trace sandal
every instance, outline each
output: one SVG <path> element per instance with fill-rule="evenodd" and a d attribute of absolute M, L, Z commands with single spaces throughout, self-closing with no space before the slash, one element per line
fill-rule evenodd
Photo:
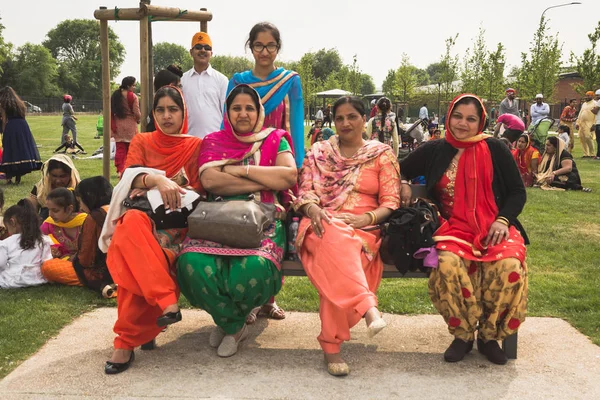
<path fill-rule="evenodd" d="M 251 325 L 255 323 L 257 319 L 258 315 L 259 312 L 261 308 L 259 307 L 255 307 L 257 308 L 253 308 L 246 318 L 246 323 L 247 325 Z"/>
<path fill-rule="evenodd" d="M 260 316 L 265 316 L 272 319 L 280 320 L 285 319 L 286 315 L 285 316 L 285 311 L 281 308 L 275 303 L 265 303 L 261 308 L 258 314 Z"/>
<path fill-rule="evenodd" d="M 592 192 L 592 188 L 589 188 L 585 187 L 581 190 L 584 192 L 588 192 L 586 193 Z"/>

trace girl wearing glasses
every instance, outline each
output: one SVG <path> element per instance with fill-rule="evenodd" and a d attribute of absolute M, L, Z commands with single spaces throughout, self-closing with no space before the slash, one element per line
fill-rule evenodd
<path fill-rule="evenodd" d="M 287 70 L 281 67 L 276 68 L 274 64 L 281 46 L 281 39 L 279 29 L 269 22 L 262 22 L 255 25 L 251 30 L 246 44 L 252 52 L 255 62 L 253 69 L 234 74 L 229 83 L 227 94 L 237 85 L 246 84 L 256 90 L 260 96 L 265 111 L 264 128 L 270 127 L 284 130 L 290 133 L 294 152 L 296 167 L 301 168 L 305 154 L 304 147 L 304 107 L 301 83 L 300 77 L 297 72 Z M 262 315 L 275 319 L 285 319 L 285 311 L 276 305 L 275 299 L 271 298 L 268 303 L 259 308 L 252 311 L 248 316 L 246 322 L 250 324 L 254 323 L 258 315 Z"/>
<path fill-rule="evenodd" d="M 229 83 L 227 94 L 236 86 L 240 84 L 246 84 L 258 91 L 265 110 L 265 127 L 270 127 L 287 130 L 292 136 L 296 165 L 301 168 L 304 157 L 304 108 L 302 90 L 300 77 L 297 72 L 287 70 L 281 67 L 277 68 L 274 64 L 281 47 L 281 39 L 279 29 L 272 24 L 265 21 L 257 24 L 251 29 L 246 45 L 250 49 L 255 60 L 254 67 L 250 70 L 234 74 Z"/>

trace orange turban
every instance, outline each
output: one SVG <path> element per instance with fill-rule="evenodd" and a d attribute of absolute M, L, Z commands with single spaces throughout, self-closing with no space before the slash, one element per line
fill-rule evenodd
<path fill-rule="evenodd" d="M 212 47 L 212 42 L 210 37 L 207 33 L 203 32 L 197 32 L 193 37 L 191 44 L 191 48 L 198 44 L 208 45 Z"/>

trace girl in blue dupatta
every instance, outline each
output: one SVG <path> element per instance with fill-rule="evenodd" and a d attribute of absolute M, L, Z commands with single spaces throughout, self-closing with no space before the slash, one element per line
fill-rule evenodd
<path fill-rule="evenodd" d="M 261 98 L 265 112 L 264 128 L 270 127 L 284 130 L 290 133 L 292 138 L 296 164 L 299 169 L 302 165 L 305 153 L 304 148 L 304 107 L 302 89 L 300 77 L 297 72 L 275 67 L 274 63 L 281 46 L 280 32 L 272 23 L 264 22 L 255 25 L 251 30 L 246 44 L 250 49 L 255 60 L 254 69 L 234 74 L 228 85 L 227 96 L 234 87 L 240 84 L 246 84 L 255 89 Z"/>

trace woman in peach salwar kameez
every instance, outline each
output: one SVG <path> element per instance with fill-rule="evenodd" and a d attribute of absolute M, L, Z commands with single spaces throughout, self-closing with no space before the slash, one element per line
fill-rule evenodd
<path fill-rule="evenodd" d="M 293 206 L 305 215 L 300 224 L 297 245 L 304 268 L 309 278 L 318 291 L 320 298 L 320 313 L 322 328 L 318 339 L 325 354 L 328 372 L 336 376 L 348 375 L 349 368 L 340 355 L 341 343 L 350 339 L 350 329 L 364 317 L 366 321 L 368 336 L 372 337 L 384 328 L 385 324 L 377 308 L 378 302 L 375 293 L 382 277 L 383 265 L 378 252 L 381 242 L 379 230 L 365 231 L 361 229 L 385 220 L 400 204 L 400 190 L 399 167 L 393 152 L 389 146 L 376 141 L 363 141 L 362 136 L 365 120 L 365 111 L 361 101 L 354 97 L 342 97 L 333 105 L 333 116 L 338 134 L 327 141 L 315 143 L 305 159 L 301 174 L 299 195 Z"/>

